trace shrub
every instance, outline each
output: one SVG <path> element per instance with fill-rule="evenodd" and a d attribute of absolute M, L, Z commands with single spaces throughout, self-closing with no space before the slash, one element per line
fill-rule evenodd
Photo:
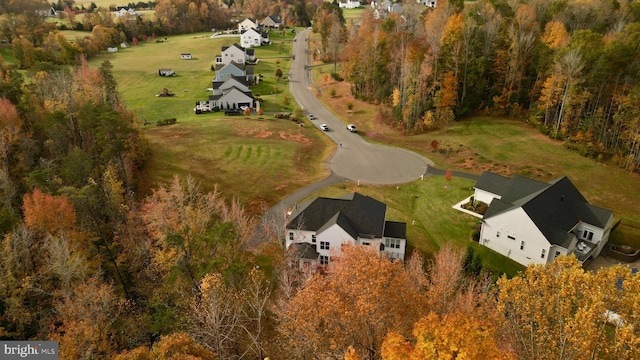
<path fill-rule="evenodd" d="M 343 81 L 344 79 L 337 73 L 331 73 L 331 77 L 335 80 L 339 82 Z"/>
<path fill-rule="evenodd" d="M 157 122 L 157 126 L 171 125 L 176 123 L 177 121 L 177 119 L 175 118 L 166 118 L 168 119 L 158 120 Z"/>
<path fill-rule="evenodd" d="M 336 96 L 337 93 L 335 89 L 332 88 L 329 92 L 329 94 L 332 98 Z"/>

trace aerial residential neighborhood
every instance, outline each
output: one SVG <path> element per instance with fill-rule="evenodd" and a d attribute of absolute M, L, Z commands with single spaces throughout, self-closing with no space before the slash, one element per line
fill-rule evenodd
<path fill-rule="evenodd" d="M 557 2 L 527 0 L 371 1 L 245 1 L 163 0 L 133 3 L 81 0 L 57 2 L 0 0 L 0 272 L 0 358 L 45 357 L 60 359 L 370 359 L 636 359 L 640 349 L 640 140 L 640 71 L 640 14 L 636 1 L 569 0 Z"/>

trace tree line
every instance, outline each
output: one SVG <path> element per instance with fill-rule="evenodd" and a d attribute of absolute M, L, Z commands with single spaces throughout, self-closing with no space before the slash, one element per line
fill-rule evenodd
<path fill-rule="evenodd" d="M 386 104 L 391 109 L 386 117 L 403 131 L 409 133 L 445 126 L 458 118 L 476 114 L 504 115 L 524 119 L 534 124 L 551 137 L 566 140 L 566 144 L 585 155 L 611 161 L 635 172 L 640 168 L 640 126 L 638 114 L 640 41 L 640 6 L 637 1 L 593 0 L 524 1 L 480 0 L 463 6 L 457 1 L 439 1 L 436 10 L 404 3 L 402 16 L 391 14 L 384 18 L 374 19 L 372 11 L 364 11 L 360 20 L 350 23 L 345 36 L 343 77 L 351 83 L 353 95 L 367 101 Z"/>

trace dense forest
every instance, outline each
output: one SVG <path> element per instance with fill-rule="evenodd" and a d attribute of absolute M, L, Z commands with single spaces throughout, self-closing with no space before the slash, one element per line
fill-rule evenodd
<path fill-rule="evenodd" d="M 527 359 L 636 359 L 640 349 L 640 279 L 623 266 L 586 273 L 574 258 L 561 258 L 550 266 L 532 266 L 515 278 L 494 280 L 483 272 L 477 253 L 444 247 L 427 261 L 416 252 L 404 263 L 382 259 L 364 247 L 347 247 L 331 266 L 314 276 L 290 265 L 296 260 L 282 248 L 282 219 L 266 219 L 271 226 L 260 231 L 264 246 L 249 252 L 247 243 L 256 236 L 257 220 L 247 215 L 239 202 L 225 198 L 222 189 L 207 193 L 191 178 L 177 178 L 152 190 L 146 198 L 135 197 L 141 170 L 150 153 L 134 115 L 123 105 L 109 61 L 92 70 L 85 59 L 113 44 L 136 37 L 106 19 L 106 9 L 93 9 L 91 35 L 70 44 L 34 11 L 41 2 L 0 0 L 0 34 L 13 46 L 18 68 L 0 64 L 0 339 L 58 340 L 62 359 L 402 359 L 414 358 Z M 612 152 L 626 162 L 635 145 L 626 138 L 639 120 L 633 117 L 638 39 L 634 39 L 634 2 L 478 2 L 464 8 L 446 5 L 419 13 L 412 24 L 391 16 L 379 22 L 365 12 L 360 24 L 345 24 L 334 6 L 301 2 L 264 6 L 265 12 L 277 11 L 292 24 L 314 18 L 314 28 L 327 36 L 325 52 L 329 57 L 348 34 L 345 75 L 361 98 L 392 105 L 394 119 L 409 133 L 482 110 L 524 116 L 579 144 L 590 144 L 600 153 Z M 218 6 L 217 1 L 156 1 L 156 12 L 167 6 L 175 10 L 174 27 L 156 25 L 164 31 L 191 32 L 213 23 L 185 21 L 186 11 Z M 271 258 L 270 267 L 257 266 L 258 256 Z M 340 25 L 324 31 L 333 14 Z M 568 11 L 575 8 L 585 10 L 582 19 Z M 582 65 L 567 71 L 572 60 Z M 591 17 L 607 9 L 607 16 Z"/>
<path fill-rule="evenodd" d="M 347 39 L 342 76 L 351 83 L 354 96 L 376 103 L 388 104 L 391 110 L 388 116 L 394 124 L 408 133 L 444 126 L 457 118 L 482 113 L 522 118 L 536 125 L 551 137 L 566 140 L 568 146 L 587 156 L 611 161 L 632 171 L 640 170 L 640 83 L 640 2 L 627 0 L 531 0 L 527 1 L 482 0 L 464 5 L 462 1 L 438 1 L 438 9 L 429 10 L 405 3 L 402 16 L 391 14 L 384 18 L 374 19 L 372 13 L 365 11 L 359 20 L 351 23 L 344 35 Z"/>

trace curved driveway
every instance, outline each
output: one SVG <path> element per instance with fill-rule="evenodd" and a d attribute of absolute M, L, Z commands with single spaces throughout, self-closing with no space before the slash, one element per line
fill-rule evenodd
<path fill-rule="evenodd" d="M 372 184 L 394 184 L 410 182 L 419 178 L 426 173 L 428 165 L 433 166 L 432 161 L 415 153 L 402 149 L 368 143 L 357 134 L 352 133 L 346 130 L 346 124 L 336 117 L 319 101 L 311 90 L 310 72 L 306 67 L 310 54 L 307 53 L 307 37 L 310 30 L 303 30 L 296 35 L 293 45 L 293 53 L 295 57 L 291 64 L 291 73 L 289 74 L 290 90 L 297 102 L 305 112 L 315 114 L 319 119 L 312 121 L 317 128 L 320 123 L 326 123 L 331 131 L 325 132 L 336 144 L 341 144 L 329 161 L 330 168 L 335 175 L 354 181 Z"/>

